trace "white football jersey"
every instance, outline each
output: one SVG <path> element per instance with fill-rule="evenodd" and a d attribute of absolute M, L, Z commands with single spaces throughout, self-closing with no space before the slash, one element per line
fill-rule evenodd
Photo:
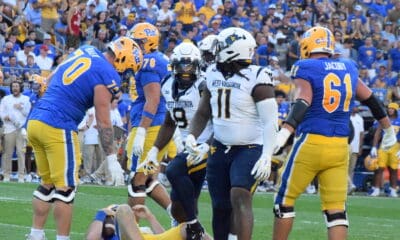
<path fill-rule="evenodd" d="M 207 87 L 211 94 L 211 98 L 210 102 L 212 110 L 213 122 L 214 138 L 225 145 L 236 145 L 263 144 L 263 126 L 257 110 L 255 101 L 253 100 L 252 93 L 255 87 L 260 84 L 266 84 L 273 85 L 272 74 L 270 70 L 259 66 L 251 65 L 247 68 L 241 70 L 241 72 L 246 78 L 240 76 L 236 74 L 228 79 L 225 79 L 221 72 L 217 70 L 215 64 L 214 66 L 207 69 L 206 76 Z"/>
<path fill-rule="evenodd" d="M 190 122 L 194 116 L 200 102 L 200 93 L 199 86 L 204 79 L 205 78 L 199 78 L 191 87 L 184 91 L 179 91 L 175 86 L 174 88 L 175 81 L 173 76 L 171 76 L 163 83 L 161 91 L 166 101 L 166 105 L 169 112 L 171 116 L 174 120 L 179 128 L 183 139 L 189 134 L 189 128 Z M 205 142 L 211 137 L 212 131 L 211 121 L 209 121 L 201 134 L 197 139 L 197 142 L 201 144 Z"/>

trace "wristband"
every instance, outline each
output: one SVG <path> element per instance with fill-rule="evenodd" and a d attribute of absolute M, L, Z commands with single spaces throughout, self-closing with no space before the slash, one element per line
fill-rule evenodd
<path fill-rule="evenodd" d="M 107 215 L 103 210 L 99 210 L 96 214 L 96 215 L 94 220 L 101 221 L 99 222 L 104 222 L 104 221 L 107 216 Z"/>
<path fill-rule="evenodd" d="M 147 111 L 143 111 L 142 114 L 142 116 L 152 119 L 156 116 L 155 115 Z"/>

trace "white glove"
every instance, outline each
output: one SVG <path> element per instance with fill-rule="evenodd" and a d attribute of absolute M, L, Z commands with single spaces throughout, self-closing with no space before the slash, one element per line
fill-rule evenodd
<path fill-rule="evenodd" d="M 156 171 L 159 165 L 157 158 L 158 152 L 159 154 L 159 150 L 158 148 L 153 146 L 149 151 L 147 154 L 147 155 L 143 162 L 137 166 L 137 169 L 143 168 L 144 171 L 143 172 L 145 175 L 152 174 Z"/>
<path fill-rule="evenodd" d="M 177 151 L 177 153 L 179 153 L 183 152 L 185 148 L 183 144 L 182 137 L 181 139 L 181 134 L 179 128 L 177 127 L 174 133 L 173 138 Z"/>
<path fill-rule="evenodd" d="M 376 147 L 372 147 L 370 152 L 370 156 L 373 158 L 377 157 L 377 148 Z"/>
<path fill-rule="evenodd" d="M 143 152 L 145 139 L 146 135 L 146 129 L 142 127 L 138 127 L 136 131 L 136 132 L 133 144 L 133 154 L 139 157 L 141 156 Z"/>
<path fill-rule="evenodd" d="M 124 176 L 123 174 L 124 172 L 119 163 L 117 159 L 117 155 L 115 154 L 111 154 L 106 157 L 106 161 L 107 167 L 111 177 L 111 180 L 116 186 L 120 185 L 124 185 Z"/>
<path fill-rule="evenodd" d="M 197 142 L 195 138 L 192 134 L 190 134 L 186 137 L 185 142 L 185 149 L 189 154 L 196 155 L 196 149 L 195 149 L 197 146 Z"/>
<path fill-rule="evenodd" d="M 187 157 L 187 162 L 189 166 L 191 165 L 195 165 L 199 163 L 204 159 L 208 152 L 210 148 L 208 144 L 206 143 L 204 143 L 198 146 L 193 149 L 196 152 L 189 152 L 188 156 Z"/>
<path fill-rule="evenodd" d="M 271 156 L 267 155 L 268 154 L 263 153 L 252 169 L 251 173 L 254 177 L 256 180 L 261 181 L 268 179 L 269 175 L 270 177 L 271 169 Z"/>
<path fill-rule="evenodd" d="M 273 153 L 276 154 L 286 143 L 291 134 L 291 132 L 287 129 L 282 127 L 278 133 L 277 135 L 275 144 Z"/>
<path fill-rule="evenodd" d="M 387 150 L 395 144 L 396 144 L 397 140 L 395 131 L 394 130 L 393 126 L 388 127 L 390 128 L 384 129 L 383 128 L 384 133 L 381 144 L 381 148 L 384 150 Z"/>

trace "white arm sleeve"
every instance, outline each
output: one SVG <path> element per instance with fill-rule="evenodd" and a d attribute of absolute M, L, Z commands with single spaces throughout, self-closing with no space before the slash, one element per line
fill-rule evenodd
<path fill-rule="evenodd" d="M 264 126 L 263 137 L 263 154 L 268 154 L 266 155 L 272 156 L 274 150 L 274 146 L 276 141 L 277 134 L 279 130 L 278 123 L 278 106 L 275 98 L 268 98 L 256 103 L 257 110 L 261 120 Z"/>

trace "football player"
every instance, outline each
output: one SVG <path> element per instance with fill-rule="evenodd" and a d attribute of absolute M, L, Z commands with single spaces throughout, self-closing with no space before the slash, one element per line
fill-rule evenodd
<path fill-rule="evenodd" d="M 274 204 L 275 221 L 273 235 L 274 240 L 288 239 L 295 216 L 294 205 L 298 197 L 312 180 L 317 176 L 320 188 L 321 206 L 328 232 L 328 239 L 347 239 L 348 220 L 345 207 L 347 195 L 347 179 L 349 155 L 349 148 L 348 139 L 350 132 L 349 124 L 351 111 L 356 97 L 364 104 L 370 107 L 374 117 L 379 120 L 385 132 L 382 143 L 382 149 L 388 149 L 396 143 L 396 136 L 381 102 L 373 95 L 371 91 L 358 77 L 357 66 L 349 59 L 342 58 L 336 59 L 330 58 L 334 51 L 335 40 L 330 30 L 324 27 L 314 27 L 305 32 L 300 43 L 301 59 L 294 64 L 291 71 L 291 75 L 296 85 L 296 92 L 295 101 L 277 137 L 275 151 L 279 150 L 286 142 L 290 135 L 295 132 L 296 138 L 291 151 L 288 156 L 282 174 L 282 179 L 278 191 L 275 195 Z"/>
<path fill-rule="evenodd" d="M 217 40 L 217 36 L 213 34 L 210 34 L 200 41 L 198 44 L 199 49 L 201 53 L 201 69 L 204 73 L 205 72 L 208 66 L 209 66 L 215 62 L 215 49 Z"/>
<path fill-rule="evenodd" d="M 158 161 L 157 157 L 159 150 L 164 148 L 173 137 L 176 128 L 178 127 L 184 139 L 187 135 L 189 130 L 189 124 L 192 119 L 200 101 L 201 93 L 205 83 L 200 76 L 200 68 L 201 56 L 198 48 L 190 42 L 183 42 L 174 49 L 170 59 L 172 70 L 172 74 L 163 82 L 162 93 L 166 100 L 168 111 L 164 123 L 161 128 L 154 145 L 148 153 L 144 163 L 145 170 L 151 173 L 158 165 Z M 204 230 L 196 218 L 197 212 L 197 200 L 200 194 L 205 175 L 206 165 L 206 158 L 209 147 L 207 141 L 210 137 L 212 132 L 210 122 L 198 139 L 198 151 L 190 153 L 184 152 L 177 155 L 169 164 L 166 171 L 167 176 L 172 188 L 170 196 L 172 201 L 172 213 L 175 219 L 179 222 L 186 222 L 187 225 L 186 232 L 188 239 L 202 239 Z"/>
<path fill-rule="evenodd" d="M 68 240 L 71 226 L 72 210 L 78 179 L 78 170 L 81 163 L 81 159 L 77 131 L 77 127 L 83 118 L 87 109 L 94 106 L 96 110 L 96 119 L 102 147 L 105 152 L 108 169 L 112 174 L 112 179 L 117 183 L 123 180 L 123 171 L 117 160 L 113 138 L 113 131 L 110 119 L 110 105 L 112 98 L 120 98 L 120 79 L 117 71 L 122 72 L 129 68 L 137 71 L 142 63 L 142 54 L 139 46 L 131 39 L 125 37 L 111 43 L 104 54 L 92 46 L 83 46 L 71 53 L 67 59 L 54 70 L 51 80 L 46 91 L 36 104 L 31 113 L 28 123 L 28 138 L 34 149 L 39 176 L 41 177 L 41 185 L 34 191 L 33 208 L 33 224 L 28 239 L 33 240 L 40 240 L 45 239 L 44 226 L 50 209 L 53 204 L 57 233 L 57 240 Z"/>
<path fill-rule="evenodd" d="M 391 197 L 398 197 L 397 192 L 397 183 L 398 159 L 399 155 L 400 147 L 399 143 L 393 145 L 390 149 L 386 150 L 382 149 L 380 142 L 382 137 L 382 128 L 379 124 L 375 131 L 371 150 L 370 154 L 373 159 L 377 157 L 379 168 L 374 172 L 373 185 L 369 194 L 369 196 L 375 197 L 380 195 L 380 187 L 384 184 L 382 183 L 383 177 L 383 170 L 387 167 L 389 171 L 389 179 L 390 184 L 388 196 Z M 396 133 L 397 139 L 400 140 L 400 135 L 399 131 L 400 127 L 400 120 L 398 117 L 399 104 L 393 102 L 388 105 L 387 112 Z"/>
<path fill-rule="evenodd" d="M 198 139 L 210 118 L 212 119 L 213 132 L 214 136 L 209 157 L 207 161 L 207 180 L 213 208 L 212 225 L 215 239 L 227 239 L 233 235 L 229 232 L 237 234 L 238 239 L 251 239 L 253 226 L 252 201 L 252 195 L 259 181 L 267 179 L 271 170 L 271 160 L 273 147 L 278 127 L 278 112 L 277 103 L 274 97 L 274 90 L 271 70 L 251 64 L 256 44 L 254 37 L 244 29 L 232 27 L 222 30 L 217 37 L 216 64 L 210 66 L 205 73 L 206 83 L 198 109 L 190 124 L 190 132 L 184 141 L 188 152 L 200 152 L 201 150 L 197 143 Z"/>
<path fill-rule="evenodd" d="M 113 204 L 98 211 L 97 212 L 95 217 L 89 228 L 85 239 L 90 240 L 97 240 L 101 239 L 108 240 L 121 240 L 125 239 L 134 240 L 179 240 L 191 239 L 186 235 L 185 228 L 185 224 L 181 224 L 178 226 L 165 230 L 164 229 L 152 213 L 145 205 L 136 205 L 132 208 L 126 204 L 118 205 Z M 150 227 L 140 227 L 136 219 L 145 219 L 150 225 Z M 205 240 L 210 240 L 211 238 L 207 233 L 203 239 Z"/>
<path fill-rule="evenodd" d="M 139 165 L 144 159 L 147 153 L 153 145 L 165 117 L 166 111 L 165 100 L 161 95 L 161 82 L 164 77 L 169 74 L 169 60 L 165 55 L 158 51 L 159 40 L 160 36 L 158 29 L 153 25 L 149 23 L 137 23 L 131 30 L 131 36 L 141 47 L 144 53 L 143 64 L 142 69 L 135 75 L 137 99 L 133 101 L 130 115 L 130 119 L 132 128 L 128 137 L 126 148 L 128 158 L 131 163 L 131 171 L 134 175 L 128 185 L 128 202 L 131 207 L 137 204 L 144 204 L 146 196 L 149 196 L 170 213 L 170 208 L 171 202 L 168 194 L 166 190 L 157 180 L 153 175 L 145 175 L 143 169 Z M 160 159 L 164 154 L 165 150 L 159 153 Z"/>

